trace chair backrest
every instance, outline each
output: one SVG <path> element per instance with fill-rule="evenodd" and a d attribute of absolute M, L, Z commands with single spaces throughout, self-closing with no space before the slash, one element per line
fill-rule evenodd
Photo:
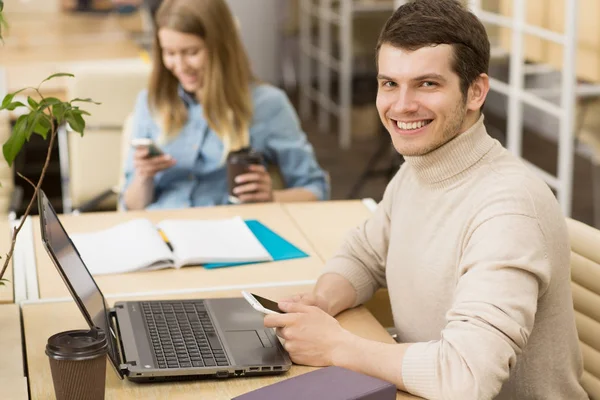
<path fill-rule="evenodd" d="M 69 194 L 73 209 L 92 199 L 104 191 L 120 185 L 122 170 L 123 133 L 125 123 L 134 107 L 137 94 L 147 86 L 151 66 L 140 59 L 134 60 L 120 60 L 101 62 L 88 62 L 74 66 L 74 76 L 68 87 L 68 98 L 90 98 L 102 104 L 96 105 L 83 103 L 81 107 L 92 114 L 86 118 L 86 130 L 83 138 L 73 131 L 68 134 L 68 158 Z M 114 198 L 102 204 L 107 208 L 116 208 L 116 202 Z"/>
<path fill-rule="evenodd" d="M 88 61 L 69 65 L 70 71 L 76 76 L 68 80 L 67 92 L 68 98 L 91 98 L 101 105 L 82 104 L 82 108 L 90 112 L 91 116 L 86 117 L 86 123 L 91 128 L 121 127 L 128 115 L 133 110 L 136 98 L 140 91 L 146 88 L 152 66 L 141 58 L 127 59 Z"/>
<path fill-rule="evenodd" d="M 592 399 L 600 400 L 600 253 L 598 249 L 600 244 L 600 231 L 585 224 L 568 218 L 567 223 L 569 231 L 571 244 L 571 278 L 576 321 L 577 327 L 584 364 L 584 372 L 581 383 Z"/>

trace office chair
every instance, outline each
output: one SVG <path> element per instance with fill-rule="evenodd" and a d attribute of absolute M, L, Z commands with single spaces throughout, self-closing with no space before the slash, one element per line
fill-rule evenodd
<path fill-rule="evenodd" d="M 357 198 L 363 186 L 371 179 L 384 178 L 389 183 L 404 161 L 403 157 L 394 149 L 386 129 L 382 127 L 380 131 L 379 140 L 379 146 L 370 158 L 365 168 L 350 190 L 347 196 L 348 200 Z M 382 168 L 378 168 L 379 162 L 387 157 L 388 161 L 386 166 Z"/>
<path fill-rule="evenodd" d="M 79 134 L 64 126 L 59 129 L 58 140 L 62 186 L 63 206 L 64 213 L 88 211 L 95 209 L 116 209 L 117 197 L 110 195 L 117 192 L 121 177 L 122 165 L 123 134 L 129 114 L 133 110 L 138 93 L 146 87 L 151 66 L 140 59 L 97 62 L 87 62 L 75 69 L 74 76 L 68 88 L 68 98 L 90 98 L 102 104 L 96 105 L 83 103 L 82 108 L 92 113 L 86 119 L 85 137 L 81 138 Z"/>
<path fill-rule="evenodd" d="M 571 280 L 575 317 L 584 367 L 581 383 L 586 392 L 590 395 L 590 399 L 600 399 L 600 372 L 599 368 L 600 340 L 598 333 L 600 329 L 600 256 L 597 250 L 597 246 L 600 241 L 600 230 L 594 228 L 573 219 L 567 218 L 571 249 Z"/>

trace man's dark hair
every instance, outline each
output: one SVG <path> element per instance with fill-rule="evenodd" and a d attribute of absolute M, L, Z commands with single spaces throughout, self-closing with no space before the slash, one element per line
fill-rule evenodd
<path fill-rule="evenodd" d="M 433 46 L 441 44 L 447 44 L 452 46 L 454 51 L 454 58 L 452 64 L 453 71 L 460 77 L 460 87 L 465 99 L 471 83 L 482 73 L 488 74 L 490 54 L 490 44 L 485 28 L 478 18 L 464 6 L 456 0 L 414 0 L 399 7 L 388 20 L 382 30 L 377 45 L 377 55 L 382 44 L 388 44 L 398 48 L 413 51 L 426 46 Z"/>

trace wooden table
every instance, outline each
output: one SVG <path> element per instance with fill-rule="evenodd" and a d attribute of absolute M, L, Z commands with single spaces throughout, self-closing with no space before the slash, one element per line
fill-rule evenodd
<path fill-rule="evenodd" d="M 27 385 L 27 381 L 24 375 L 23 357 L 22 348 L 21 333 L 20 314 L 18 305 L 10 304 L 0 305 L 0 347 L 2 363 L 0 361 L 0 394 L 3 399 L 13 399 L 15 400 L 28 399 Z"/>
<path fill-rule="evenodd" d="M 29 86 L 37 87 L 39 83 L 49 75 L 59 72 L 70 72 L 69 66 L 74 63 L 85 61 L 132 58 L 140 56 L 140 49 L 129 33 L 120 26 L 118 16 L 112 15 L 50 13 L 7 13 L 6 18 L 10 26 L 4 46 L 0 46 L 0 68 L 5 68 L 8 93 Z M 68 78 L 57 78 L 42 85 L 42 94 L 63 97 Z"/>
<path fill-rule="evenodd" d="M 184 399 L 193 399 L 204 398 L 213 400 L 228 399 L 284 379 L 311 371 L 313 367 L 293 366 L 289 372 L 281 376 L 242 378 L 223 380 L 205 380 L 201 381 L 154 384 L 136 384 L 126 380 L 121 381 L 109 365 L 107 370 L 106 391 L 106 399 L 161 399 L 165 398 Z M 74 303 L 40 304 L 28 304 L 23 306 L 23 313 L 31 398 L 33 400 L 54 398 L 51 374 L 47 357 L 44 352 L 47 338 L 60 331 L 87 328 L 84 320 Z M 342 326 L 360 336 L 393 344 L 393 340 L 364 307 L 343 312 L 338 318 Z M 296 288 L 271 288 L 256 291 L 257 293 L 277 300 L 296 292 L 306 290 L 306 286 Z M 239 291 L 203 293 L 203 298 L 239 296 Z M 397 399 L 414 399 L 414 397 L 398 391 Z M 178 298 L 191 298 L 187 295 Z"/>
<path fill-rule="evenodd" d="M 11 260 L 3 278 L 9 281 L 2 286 L 0 286 L 0 304 L 5 303 L 14 303 L 14 297 L 13 274 L 12 260 Z M 0 224 L 0 253 L 2 257 L 0 260 L 0 270 L 2 267 L 6 259 L 6 255 L 10 249 L 11 239 L 10 227 L 8 221 L 5 220 L 6 216 L 5 215 Z"/>
<path fill-rule="evenodd" d="M 135 218 L 147 218 L 156 223 L 164 219 L 215 219 L 239 216 L 245 219 L 256 219 L 310 255 L 309 257 L 282 261 L 254 264 L 243 266 L 206 270 L 201 267 L 185 267 L 179 270 L 171 269 L 155 271 L 95 276 L 96 281 L 104 294 L 110 294 L 189 289 L 203 289 L 236 285 L 251 285 L 267 283 L 281 284 L 286 282 L 316 279 L 322 266 L 322 262 L 304 236 L 279 203 L 186 209 L 180 210 L 94 213 L 78 215 L 64 215 L 59 217 L 66 230 L 70 234 L 101 230 Z M 33 222 L 34 242 L 40 294 L 40 298 L 66 297 L 70 295 L 42 245 L 39 227 L 39 217 L 34 217 Z"/>
<path fill-rule="evenodd" d="M 300 229 L 305 235 L 318 255 L 325 261 L 332 257 L 339 250 L 344 238 L 350 230 L 365 221 L 372 213 L 363 203 L 361 200 L 349 200 L 347 201 L 338 201 L 303 203 L 287 203 L 283 205 L 284 208 L 292 218 Z"/>

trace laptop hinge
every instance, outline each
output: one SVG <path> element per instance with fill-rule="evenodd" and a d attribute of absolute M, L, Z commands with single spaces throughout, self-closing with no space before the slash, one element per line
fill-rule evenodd
<path fill-rule="evenodd" d="M 124 351 L 123 347 L 119 328 L 116 308 L 120 308 L 123 308 L 123 305 L 117 305 L 115 308 L 111 308 L 108 313 L 111 327 L 114 331 L 117 353 L 118 351 L 119 363 L 118 368 L 121 375 L 121 378 L 128 375 L 129 371 L 129 365 L 125 362 L 124 357 Z"/>

